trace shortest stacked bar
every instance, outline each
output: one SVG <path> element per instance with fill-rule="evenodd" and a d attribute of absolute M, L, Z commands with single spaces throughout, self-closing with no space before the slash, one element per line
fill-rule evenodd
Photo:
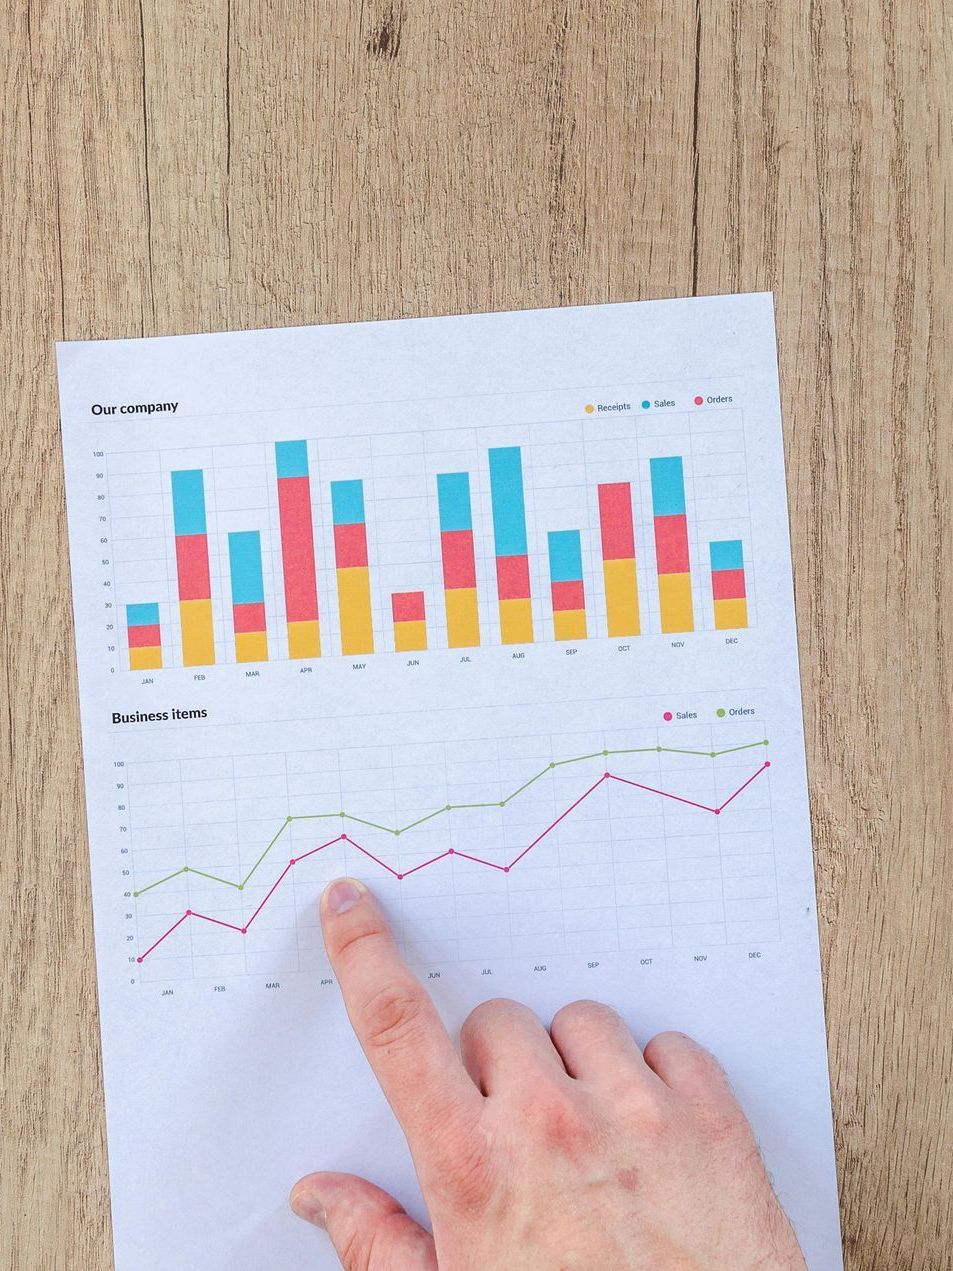
<path fill-rule="evenodd" d="M 741 540 L 710 541 L 710 555 L 712 590 L 715 624 L 716 629 L 729 629 L 746 628 L 748 623 L 745 576 L 743 558 L 743 546 Z"/>
<path fill-rule="evenodd" d="M 392 593 L 392 610 L 394 629 L 395 651 L 402 652 L 427 649 L 427 641 L 424 592 L 420 591 Z"/>
<path fill-rule="evenodd" d="M 157 603 L 139 603 L 126 605 L 126 615 L 130 670 L 162 669 L 162 658 L 159 607 Z"/>
<path fill-rule="evenodd" d="M 576 530 L 548 532 L 548 547 L 555 639 L 560 640 L 577 640 L 587 638 L 587 630 L 580 532 Z"/>
<path fill-rule="evenodd" d="M 228 544 L 236 661 L 241 662 L 268 661 L 268 652 L 260 535 L 258 531 L 228 533 Z"/>

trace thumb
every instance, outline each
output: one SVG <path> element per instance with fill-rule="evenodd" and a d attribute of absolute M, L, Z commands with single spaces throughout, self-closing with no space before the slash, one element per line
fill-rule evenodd
<path fill-rule="evenodd" d="M 306 1176 L 296 1183 L 290 1195 L 290 1206 L 296 1215 L 327 1231 L 345 1271 L 438 1271 L 433 1237 L 410 1217 L 399 1203 L 386 1192 L 360 1177 L 342 1173 L 323 1172 Z"/>

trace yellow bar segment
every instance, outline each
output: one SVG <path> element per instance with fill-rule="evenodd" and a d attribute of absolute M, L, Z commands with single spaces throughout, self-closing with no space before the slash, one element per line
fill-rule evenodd
<path fill-rule="evenodd" d="M 160 645 L 152 647 L 134 647 L 129 649 L 130 670 L 162 669 L 162 651 Z"/>
<path fill-rule="evenodd" d="M 290 658 L 309 658 L 321 656 L 320 632 L 319 623 L 316 619 L 312 621 L 296 621 L 287 623 L 289 654 Z"/>
<path fill-rule="evenodd" d="M 448 642 L 449 648 L 480 646 L 480 631 L 477 592 L 474 587 L 445 590 L 445 601 Z"/>
<path fill-rule="evenodd" d="M 236 661 L 241 662 L 259 662 L 268 660 L 267 632 L 237 632 L 235 636 Z"/>
<path fill-rule="evenodd" d="M 691 577 L 689 573 L 675 573 L 658 575 L 661 622 L 662 632 L 682 632 L 694 630 L 693 607 L 691 587 Z"/>
<path fill-rule="evenodd" d="M 374 653 L 374 642 L 369 575 L 369 567 L 362 566 L 337 569 L 337 584 L 342 650 L 343 654 Z"/>
<path fill-rule="evenodd" d="M 579 640 L 587 638 L 587 629 L 586 614 L 584 610 L 560 611 L 554 611 L 554 632 L 556 640 Z"/>
<path fill-rule="evenodd" d="M 395 650 L 399 652 L 422 650 L 427 648 L 426 622 L 422 620 L 395 622 L 394 626 Z"/>
<path fill-rule="evenodd" d="M 503 644 L 528 643 L 533 642 L 534 634 L 531 599 L 507 599 L 499 601 L 501 639 Z"/>
<path fill-rule="evenodd" d="M 603 561 L 607 616 L 607 634 L 612 637 L 640 634 L 640 617 L 636 565 L 635 559 L 616 559 Z"/>
<path fill-rule="evenodd" d="M 194 599 L 179 602 L 182 643 L 183 664 L 187 666 L 198 665 L 211 665 L 215 663 L 215 651 L 212 614 L 212 604 L 210 599 Z"/>
<path fill-rule="evenodd" d="M 715 599 L 714 606 L 715 625 L 716 629 L 731 629 L 746 628 L 748 624 L 747 603 L 745 598 L 734 598 L 730 599 Z"/>

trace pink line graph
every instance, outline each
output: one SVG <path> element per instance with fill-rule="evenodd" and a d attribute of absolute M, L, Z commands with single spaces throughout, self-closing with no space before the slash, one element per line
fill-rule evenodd
<path fill-rule="evenodd" d="M 718 806 L 711 806 L 607 772 L 601 776 L 507 864 L 501 865 L 451 848 L 403 872 L 399 872 L 345 833 L 339 835 L 296 857 L 290 859 L 248 921 L 240 926 L 188 909 L 135 960 L 140 964 L 180 926 L 188 919 L 203 920 L 245 934 L 287 875 L 296 864 L 337 843 L 345 842 L 355 848 L 399 881 L 450 857 L 460 858 L 485 867 L 508 873 L 568 816 L 606 782 L 613 781 L 717 816 L 772 764 L 768 759 Z"/>

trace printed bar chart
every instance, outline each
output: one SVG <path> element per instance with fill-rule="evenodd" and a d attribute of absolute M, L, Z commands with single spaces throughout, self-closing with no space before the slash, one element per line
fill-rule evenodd
<path fill-rule="evenodd" d="M 735 629 L 748 627 L 747 605 L 742 540 L 722 540 L 709 543 L 712 591 L 716 629 Z"/>
<path fill-rule="evenodd" d="M 331 481 L 332 514 L 342 654 L 374 653 L 374 640 L 368 559 L 363 480 L 358 480 Z"/>
<path fill-rule="evenodd" d="M 260 534 L 256 531 L 228 533 L 228 546 L 236 661 L 241 662 L 266 661 L 268 656 Z"/>
<path fill-rule="evenodd" d="M 479 617 L 469 475 L 465 471 L 437 475 L 438 507 L 448 648 L 477 647 L 480 643 Z"/>
<path fill-rule="evenodd" d="M 554 631 L 556 640 L 578 640 L 587 638 L 587 627 L 580 532 L 576 530 L 548 532 L 548 548 Z"/>
<path fill-rule="evenodd" d="M 518 446 L 489 449 L 490 485 L 499 609 L 501 642 L 505 644 L 533 642 L 534 637 L 521 450 Z"/>
<path fill-rule="evenodd" d="M 392 593 L 392 612 L 394 628 L 395 651 L 401 652 L 427 649 L 427 640 L 424 593 L 421 591 Z"/>
<path fill-rule="evenodd" d="M 631 484 L 624 482 L 598 485 L 598 497 L 607 621 L 607 634 L 611 637 L 640 635 L 640 619 Z"/>
<path fill-rule="evenodd" d="M 214 664 L 215 652 L 204 482 L 202 469 L 172 471 L 171 479 L 183 665 L 188 666 Z"/>
<path fill-rule="evenodd" d="M 661 626 L 663 632 L 686 632 L 694 630 L 694 620 L 682 458 L 677 456 L 650 459 L 650 468 Z"/>
<path fill-rule="evenodd" d="M 126 620 L 130 670 L 162 669 L 162 657 L 159 607 L 157 603 L 126 604 Z"/>
<path fill-rule="evenodd" d="M 319 657 L 321 652 L 309 467 L 306 442 L 302 440 L 276 442 L 275 449 L 283 576 L 289 656 L 293 658 Z"/>

